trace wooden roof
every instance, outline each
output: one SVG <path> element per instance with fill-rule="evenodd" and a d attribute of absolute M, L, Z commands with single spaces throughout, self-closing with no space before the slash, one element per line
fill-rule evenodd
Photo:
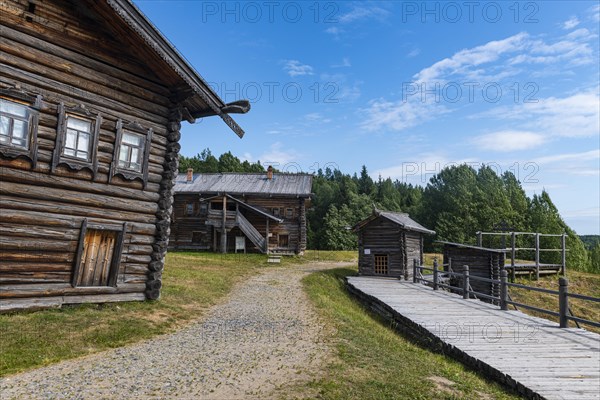
<path fill-rule="evenodd" d="M 244 134 L 243 129 L 230 117 L 228 113 L 244 113 L 250 110 L 249 102 L 243 100 L 226 104 L 156 27 L 137 7 L 131 0 L 105 0 L 94 4 L 92 8 L 107 24 L 112 25 L 114 32 L 125 41 L 129 42 L 135 50 L 142 54 L 151 68 L 168 83 L 173 93 L 173 102 L 183 104 L 184 118 L 192 124 L 196 118 L 218 115 L 241 138 Z"/>
<path fill-rule="evenodd" d="M 381 217 L 387 219 L 392 222 L 398 225 L 402 228 L 406 230 L 414 231 L 422 233 L 431 234 L 435 234 L 435 231 L 427 229 L 409 217 L 408 213 L 391 212 L 374 209 L 373 214 L 353 227 L 353 230 L 356 232 L 361 230 L 371 222 Z"/>
<path fill-rule="evenodd" d="M 277 196 L 288 197 L 310 197 L 312 188 L 312 175 L 308 174 L 294 174 L 274 173 L 272 179 L 267 179 L 267 173 L 206 173 L 194 174 L 192 182 L 187 182 L 187 173 L 181 173 L 176 177 L 174 190 L 175 194 L 184 193 L 246 195 L 259 195 L 273 197 Z"/>

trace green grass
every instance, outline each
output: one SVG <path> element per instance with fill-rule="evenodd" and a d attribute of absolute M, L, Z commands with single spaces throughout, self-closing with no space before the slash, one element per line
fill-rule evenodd
<path fill-rule="evenodd" d="M 316 391 L 321 399 L 361 399 L 470 399 L 477 398 L 500 399 L 513 399 L 518 397 L 508 393 L 497 384 L 489 381 L 455 361 L 442 355 L 433 353 L 420 347 L 394 331 L 386 324 L 364 310 L 361 305 L 347 294 L 342 278 L 356 273 L 355 269 L 341 268 L 322 272 L 313 273 L 304 279 L 303 284 L 310 298 L 327 324 L 335 330 L 335 335 L 330 335 L 329 341 L 336 351 L 321 377 L 311 383 L 312 389 Z"/>
<path fill-rule="evenodd" d="M 95 305 L 66 306 L 60 309 L 16 313 L 0 315 L 0 376 L 18 372 L 63 360 L 125 345 L 172 331 L 201 316 L 208 308 L 216 303 L 230 291 L 236 282 L 267 266 L 265 255 L 252 254 L 246 255 L 198 253 L 170 253 L 167 257 L 163 280 L 162 298 L 158 301 L 118 303 Z"/>
<path fill-rule="evenodd" d="M 569 281 L 569 292 L 572 293 L 600 298 L 600 274 L 595 274 L 570 270 L 567 274 Z M 557 295 L 544 293 L 523 289 L 511 287 L 509 292 L 513 300 L 517 302 L 553 311 L 558 312 L 558 300 Z M 569 298 L 570 307 L 576 317 L 582 318 L 598 322 L 600 322 L 600 303 L 571 298 Z M 555 275 L 541 276 L 538 281 L 524 277 L 518 277 L 516 282 L 524 285 L 554 290 L 558 290 L 558 277 Z M 520 310 L 526 313 L 548 319 L 558 322 L 558 318 L 542 313 L 521 308 Z M 600 329 L 589 325 L 581 324 L 581 327 L 600 334 Z M 571 327 L 575 326 L 574 322 L 570 322 Z"/>

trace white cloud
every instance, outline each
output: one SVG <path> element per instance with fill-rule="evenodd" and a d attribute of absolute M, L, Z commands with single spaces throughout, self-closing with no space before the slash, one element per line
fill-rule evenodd
<path fill-rule="evenodd" d="M 505 121 L 511 119 L 520 121 L 519 126 L 526 129 L 544 133 L 549 136 L 564 137 L 591 137 L 600 135 L 600 97 L 597 90 L 585 92 L 562 98 L 553 97 L 542 99 L 535 103 L 527 103 L 507 108 L 503 107 L 492 110 L 488 114 L 494 114 Z"/>
<path fill-rule="evenodd" d="M 498 60 L 503 53 L 512 53 L 525 49 L 529 35 L 526 33 L 520 33 L 505 39 L 489 42 L 484 45 L 462 50 L 456 53 L 452 57 L 441 60 L 429 67 L 422 70 L 413 77 L 416 81 L 423 82 L 446 81 L 449 76 L 457 74 L 465 75 L 469 68 Z"/>
<path fill-rule="evenodd" d="M 473 140 L 476 145 L 483 150 L 502 152 L 507 152 L 531 149 L 538 147 L 544 143 L 546 139 L 543 135 L 533 132 L 509 130 L 506 130 L 482 135 L 475 138 Z"/>
<path fill-rule="evenodd" d="M 352 66 L 351 62 L 350 62 L 349 58 L 345 57 L 344 57 L 341 62 L 342 63 L 331 65 L 332 68 L 347 68 Z"/>
<path fill-rule="evenodd" d="M 354 22 L 360 20 L 371 19 L 375 19 L 381 21 L 385 20 L 390 14 L 390 12 L 382 8 L 377 6 L 369 7 L 361 6 L 357 6 L 347 13 L 343 14 L 338 17 L 338 21 L 343 24 Z"/>
<path fill-rule="evenodd" d="M 571 16 L 569 19 L 562 24 L 562 28 L 566 30 L 569 30 L 574 28 L 580 24 L 580 23 L 579 19 L 575 16 Z"/>
<path fill-rule="evenodd" d="M 338 73 L 333 74 L 321 74 L 320 78 L 322 82 L 318 95 L 319 101 L 320 102 L 331 104 L 342 102 L 352 102 L 357 100 L 361 95 L 360 87 L 363 83 L 360 81 L 354 81 L 350 82 L 350 77 L 348 74 Z"/>
<path fill-rule="evenodd" d="M 597 4 L 593 6 L 589 9 L 590 16 L 590 19 L 595 22 L 600 22 L 600 4 Z"/>
<path fill-rule="evenodd" d="M 418 48 L 416 48 L 412 50 L 405 56 L 408 58 L 412 58 L 418 56 L 421 52 L 422 51 Z"/>
<path fill-rule="evenodd" d="M 276 165 L 280 168 L 298 159 L 300 155 L 294 150 L 286 147 L 280 142 L 274 142 L 267 151 L 260 155 L 259 159 L 263 165 Z"/>
<path fill-rule="evenodd" d="M 437 115 L 446 112 L 446 109 L 440 105 L 415 101 L 388 101 L 383 98 L 369 101 L 369 107 L 360 111 L 366 116 L 360 126 L 367 131 L 377 131 L 385 129 L 400 131 L 413 127 L 433 118 Z"/>
<path fill-rule="evenodd" d="M 455 79 L 468 79 L 478 81 L 494 81 L 519 74 L 522 70 L 514 67 L 525 64 L 548 64 L 565 63 L 561 65 L 581 65 L 593 63 L 595 59 L 593 49 L 589 41 L 597 36 L 583 28 L 569 33 L 553 42 L 548 42 L 541 39 L 537 39 L 525 32 L 520 33 L 501 40 L 491 41 L 483 45 L 468 49 L 464 49 L 447 58 L 437 62 L 414 75 L 413 79 L 418 82 L 445 82 Z"/>
<path fill-rule="evenodd" d="M 288 75 L 292 77 L 308 75 L 314 75 L 314 70 L 312 66 L 306 64 L 302 64 L 299 60 L 285 60 L 283 69 L 288 73 Z"/>
<path fill-rule="evenodd" d="M 316 113 L 311 113 L 307 114 L 303 117 L 305 121 L 312 124 L 316 123 L 325 124 L 330 122 L 333 121 L 329 118 L 324 117 L 322 114 L 318 113 L 314 112 Z"/>
<path fill-rule="evenodd" d="M 559 154 L 548 156 L 539 157 L 532 160 L 534 162 L 539 164 L 543 164 L 552 163 L 560 161 L 587 161 L 596 160 L 600 159 L 600 149 L 577 153 L 569 153 Z"/>

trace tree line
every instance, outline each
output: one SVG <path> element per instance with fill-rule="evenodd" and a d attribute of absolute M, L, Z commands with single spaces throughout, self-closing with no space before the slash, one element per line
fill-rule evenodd
<path fill-rule="evenodd" d="M 435 237 L 426 238 L 426 251 L 440 251 L 440 245 L 433 242 L 438 240 L 469 244 L 476 244 L 476 231 L 494 231 L 501 225 L 513 231 L 567 234 L 567 267 L 585 271 L 600 272 L 600 242 L 593 243 L 588 250 L 578 235 L 566 224 L 546 191 L 528 197 L 514 174 L 508 171 L 499 176 L 492 167 L 483 165 L 478 169 L 464 164 L 446 167 L 431 178 L 425 187 L 380 177 L 375 180 L 370 177 L 366 166 L 362 166 L 360 173 L 346 174 L 337 169 L 318 170 L 313 179 L 313 196 L 307 216 L 308 222 L 308 247 L 312 249 L 333 250 L 352 250 L 357 248 L 356 235 L 350 230 L 354 225 L 371 214 L 374 208 L 390 211 L 404 212 L 426 227 L 436 231 Z M 208 148 L 192 158 L 181 156 L 179 169 L 183 172 L 190 168 L 198 172 L 266 172 L 260 162 L 252 163 L 240 160 L 228 151 L 216 159 Z M 560 263 L 561 252 L 542 252 L 541 263 Z M 541 238 L 541 248 L 561 248 L 561 238 L 546 238 Z M 517 236 L 517 247 L 533 247 L 533 237 Z M 501 247 L 500 238 L 486 237 L 484 246 Z M 529 260 L 534 259 L 531 252 L 518 252 L 518 258 Z"/>

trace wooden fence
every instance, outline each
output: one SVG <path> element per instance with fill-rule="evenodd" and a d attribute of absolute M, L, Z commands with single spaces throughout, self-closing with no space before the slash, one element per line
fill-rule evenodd
<path fill-rule="evenodd" d="M 552 290 L 508 282 L 508 273 L 506 269 L 500 270 L 500 279 L 498 280 L 469 275 L 469 267 L 465 264 L 461 272 L 439 270 L 437 260 L 434 260 L 433 269 L 420 265 L 414 259 L 413 272 L 413 282 L 426 284 L 432 286 L 433 290 L 445 289 L 462 295 L 465 300 L 472 297 L 490 300 L 494 304 L 498 304 L 502 310 L 507 311 L 509 305 L 523 308 L 558 317 L 561 328 L 568 328 L 568 321 L 574 321 L 578 327 L 580 323 L 600 328 L 599 322 L 576 317 L 571 313 L 569 305 L 569 298 L 573 298 L 600 303 L 600 298 L 571 293 L 568 290 L 568 280 L 563 277 L 559 278 L 559 285 L 558 290 Z M 559 307 L 559 312 L 549 310 L 513 301 L 510 297 L 507 290 L 512 287 L 556 295 Z M 470 280 L 475 280 L 500 285 L 500 296 L 494 296 L 472 290 Z M 461 281 L 460 286 L 454 286 L 442 281 L 441 277 L 453 277 Z M 432 279 L 426 279 L 421 271 L 431 271 Z"/>

